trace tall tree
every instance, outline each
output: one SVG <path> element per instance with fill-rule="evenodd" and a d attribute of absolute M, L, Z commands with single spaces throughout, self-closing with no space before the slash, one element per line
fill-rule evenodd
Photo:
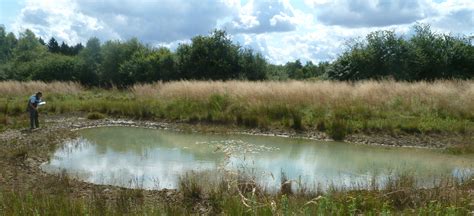
<path fill-rule="evenodd" d="M 31 30 L 28 29 L 21 33 L 17 43 L 13 51 L 13 64 L 11 70 L 8 71 L 8 78 L 18 80 L 25 80 L 30 79 L 34 69 L 34 61 L 39 59 L 44 56 L 46 52 L 46 48 L 40 44 L 38 39 L 35 35 Z"/>
<path fill-rule="evenodd" d="M 192 43 L 189 45 L 180 45 L 177 50 L 176 56 L 177 55 L 180 74 L 183 78 L 192 79 L 199 79 L 204 80 L 208 79 L 217 80 L 225 80 L 239 78 L 239 46 L 233 44 L 225 31 L 216 30 L 209 36 L 199 36 L 192 38 Z"/>
<path fill-rule="evenodd" d="M 263 57 L 260 53 L 255 54 L 252 49 L 243 49 L 239 55 L 240 74 L 240 78 L 244 79 L 253 80 L 261 80 L 266 79 L 267 63 Z"/>
<path fill-rule="evenodd" d="M 470 68 L 474 68 L 474 46 L 469 38 L 436 33 L 431 30 L 429 25 L 414 25 L 414 30 L 415 34 L 408 39 L 396 35 L 394 31 L 379 31 L 368 34 L 365 41 L 358 42 L 353 44 L 340 56 L 335 61 L 328 72 L 328 77 L 341 80 L 382 79 L 386 77 L 390 77 L 398 80 L 428 80 L 458 78 L 470 78 L 474 77 L 474 72 Z"/>
<path fill-rule="evenodd" d="M 71 47 L 71 55 L 78 55 L 80 52 L 84 47 L 82 44 L 83 43 L 79 43 L 75 45 L 76 46 Z"/>
<path fill-rule="evenodd" d="M 290 79 L 303 79 L 304 77 L 303 70 L 303 66 L 300 60 L 299 59 L 294 62 L 289 62 L 285 64 L 285 68 Z"/>
<path fill-rule="evenodd" d="M 48 51 L 52 53 L 59 53 L 60 51 L 60 47 L 57 41 L 53 36 L 49 41 L 47 47 L 48 47 Z"/>
<path fill-rule="evenodd" d="M 102 63 L 100 68 L 100 72 L 99 76 L 101 83 L 108 86 L 113 85 L 120 87 L 124 87 L 129 84 L 129 80 L 132 79 L 130 74 L 126 71 L 120 69 L 120 65 L 131 58 L 133 54 L 146 48 L 135 38 L 134 38 L 124 43 L 119 41 L 109 41 L 104 44 L 101 49 Z"/>
<path fill-rule="evenodd" d="M 72 48 L 67 44 L 63 41 L 61 44 L 59 51 L 60 49 L 60 53 L 62 53 L 64 55 L 72 55 Z"/>
<path fill-rule="evenodd" d="M 40 37 L 38 40 L 41 45 L 46 46 L 46 44 L 44 40 Z"/>
<path fill-rule="evenodd" d="M 7 34 L 4 27 L 0 25 L 0 63 L 8 61 L 12 56 L 13 50 L 15 48 L 17 41 L 17 40 L 14 34 L 10 33 Z"/>
<path fill-rule="evenodd" d="M 34 67 L 32 75 L 32 80 L 51 81 L 76 81 L 75 73 L 75 66 L 76 62 L 73 56 L 72 57 L 60 54 L 53 54 L 49 53 L 42 58 L 34 62 Z"/>
<path fill-rule="evenodd" d="M 76 77 L 82 84 L 91 86 L 92 85 L 99 85 L 98 73 L 99 75 L 99 68 L 102 61 L 101 52 L 101 46 L 100 41 L 97 37 L 93 37 L 88 40 L 85 48 L 80 51 L 78 55 L 78 63 L 75 69 L 76 73 Z"/>
<path fill-rule="evenodd" d="M 160 80 L 166 81 L 175 79 L 176 71 L 176 64 L 174 60 L 172 52 L 168 49 L 163 47 L 156 50 L 146 49 L 142 49 L 134 53 L 132 57 L 128 60 L 121 64 L 120 69 L 119 68 L 121 74 L 128 74 L 129 76 L 128 83 L 124 83 L 128 85 L 138 82 L 152 82 Z"/>

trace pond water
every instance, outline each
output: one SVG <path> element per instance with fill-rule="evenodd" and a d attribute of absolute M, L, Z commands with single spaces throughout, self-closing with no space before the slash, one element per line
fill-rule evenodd
<path fill-rule="evenodd" d="M 239 171 L 254 176 L 261 186 L 269 190 L 280 187 L 280 179 L 282 172 L 290 179 L 296 179 L 310 189 L 315 188 L 317 184 L 339 186 L 368 185 L 372 178 L 382 182 L 393 173 L 408 172 L 414 173 L 424 183 L 432 183 L 433 176 L 448 175 L 458 177 L 473 172 L 474 162 L 472 155 L 455 156 L 426 149 L 381 147 L 335 142 L 328 142 L 279 137 L 244 135 L 222 135 L 174 132 L 162 130 L 128 127 L 103 127 L 80 130 L 80 138 L 68 142 L 54 153 L 50 161 L 42 165 L 43 170 L 54 173 L 65 172 L 87 182 L 153 189 L 177 188 L 178 178 L 188 172 L 207 173 L 222 171 Z"/>

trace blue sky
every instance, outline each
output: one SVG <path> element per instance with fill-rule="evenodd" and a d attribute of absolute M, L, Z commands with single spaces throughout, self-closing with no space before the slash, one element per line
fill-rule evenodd
<path fill-rule="evenodd" d="M 243 46 L 252 48 L 262 53 L 271 63 L 283 63 L 298 59 L 316 62 L 334 59 L 343 49 L 347 40 L 363 36 L 372 31 L 385 29 L 394 30 L 400 34 L 409 34 L 411 26 L 417 23 L 429 23 L 436 32 L 450 32 L 454 34 L 474 35 L 474 0 L 468 0 L 99 0 L 0 0 L 0 22 L 10 31 L 17 33 L 29 29 L 46 40 L 53 36 L 60 41 L 71 43 L 85 42 L 94 35 L 103 41 L 112 39 L 125 40 L 134 37 L 154 46 L 165 46 L 173 49 L 180 43 L 187 43 L 191 37 L 200 34 L 206 34 L 216 28 L 226 29 L 235 41 Z"/>

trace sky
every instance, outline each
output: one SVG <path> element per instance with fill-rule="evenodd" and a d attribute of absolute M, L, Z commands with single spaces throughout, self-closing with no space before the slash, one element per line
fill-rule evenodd
<path fill-rule="evenodd" d="M 29 28 L 36 34 L 46 40 L 54 36 L 59 42 L 64 41 L 70 44 L 84 43 L 91 37 L 98 37 L 101 41 L 112 40 L 125 40 L 135 37 L 145 43 L 155 46 L 164 46 L 174 49 L 181 43 L 189 43 L 192 36 L 209 34 L 214 29 L 225 29 L 236 43 L 262 53 L 271 63 L 280 64 L 296 60 L 319 62 L 333 60 L 343 51 L 348 41 L 363 37 L 370 32 L 378 30 L 393 30 L 402 35 L 410 35 L 413 31 L 412 26 L 417 23 L 429 23 L 435 32 L 474 36 L 474 0 L 0 0 L 0 22 L 7 30 L 17 34 Z"/>

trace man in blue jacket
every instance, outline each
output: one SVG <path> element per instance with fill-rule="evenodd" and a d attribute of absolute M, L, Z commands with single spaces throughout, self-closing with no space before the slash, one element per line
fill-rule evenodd
<path fill-rule="evenodd" d="M 36 128 L 39 128 L 38 110 L 38 105 L 42 102 L 41 97 L 42 97 L 42 93 L 41 92 L 37 92 L 36 94 L 31 96 L 29 99 L 28 103 L 28 107 L 27 109 L 30 115 L 30 129 L 32 130 Z"/>

